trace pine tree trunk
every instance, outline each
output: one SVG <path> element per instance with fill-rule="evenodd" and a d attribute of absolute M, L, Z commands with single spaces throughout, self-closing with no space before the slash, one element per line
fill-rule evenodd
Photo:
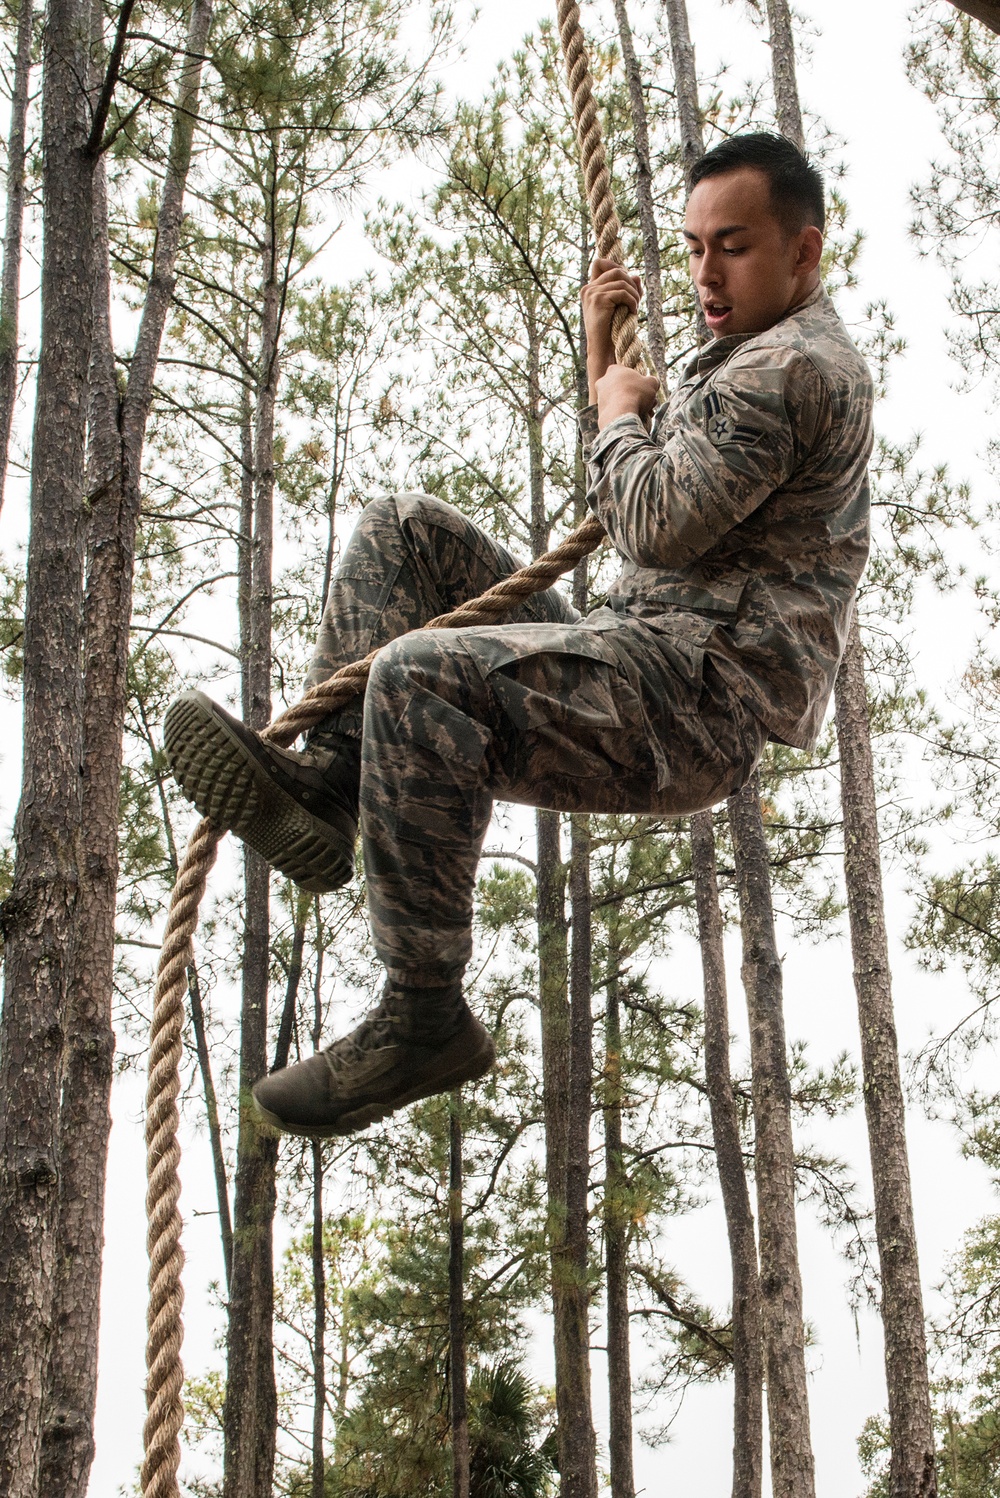
<path fill-rule="evenodd" d="M 233 1233 L 227 1173 L 223 1149 L 221 1128 L 217 1097 L 212 1071 L 198 969 L 193 962 L 187 969 L 189 1008 L 204 1096 L 218 1208 L 220 1233 L 227 1293 L 232 1286 Z"/>
<path fill-rule="evenodd" d="M 312 1498 L 326 1498 L 324 1434 L 326 1407 L 326 1331 L 327 1327 L 326 1286 L 326 1265 L 324 1249 L 323 1147 L 320 1141 L 311 1141 L 313 1172 L 313 1218 L 312 1265 L 314 1310 L 313 1362 Z M 307 902 L 315 909 L 317 934 L 315 974 L 313 989 L 313 1014 L 312 1039 L 314 1053 L 321 1049 L 323 1013 L 322 998 L 322 970 L 323 964 L 322 921 L 318 895 L 308 902 L 304 890 L 297 913 L 302 917 L 297 925 L 288 982 L 289 992 L 294 981 L 296 990 L 301 976 Z"/>
<path fill-rule="evenodd" d="M 703 975 L 705 1072 L 715 1150 L 731 1258 L 734 1386 L 734 1423 L 733 1498 L 760 1498 L 762 1478 L 763 1366 L 759 1271 L 754 1220 L 744 1162 L 739 1119 L 730 1070 L 730 1037 L 722 919 L 717 878 L 712 812 L 703 812 L 691 817 L 691 847 Z"/>
<path fill-rule="evenodd" d="M 31 505 L 24 629 L 23 785 L 15 828 L 17 849 L 12 890 L 4 904 L 5 986 L 0 1038 L 0 1265 L 0 1491 L 8 1498 L 37 1498 L 39 1473 L 44 1375 L 51 1344 L 59 1174 L 58 1134 L 64 1029 L 72 998 L 74 922 L 80 882 L 79 839 L 81 812 L 84 487 L 88 376 L 93 318 L 93 248 L 91 236 L 94 159 L 86 150 L 91 125 L 85 91 L 89 10 L 80 0 L 50 0 L 43 41 L 43 213 L 42 314 L 31 475 Z"/>
<path fill-rule="evenodd" d="M 29 99 L 34 10 L 32 0 L 20 0 L 16 39 L 7 153 L 7 194 L 2 277 L 0 281 L 0 508 L 4 501 L 6 475 L 18 377 L 20 276 L 25 198 L 26 119 Z"/>
<path fill-rule="evenodd" d="M 461 1094 L 458 1090 L 450 1096 L 449 1117 L 450 1169 L 449 1190 L 449 1333 L 453 1498 L 470 1498 L 470 1445 L 467 1400 L 467 1373 L 464 1298 L 464 1229 Z"/>
<path fill-rule="evenodd" d="M 559 1248 L 564 1239 L 566 1224 L 566 1171 L 570 1070 L 570 1021 L 568 999 L 568 928 L 565 910 L 565 870 L 561 858 L 559 813 L 540 810 L 536 812 L 536 923 L 537 927 L 548 1220 L 547 1225 L 551 1261 L 557 1419 L 561 1473 L 564 1446 L 573 1423 L 567 1401 L 568 1386 L 562 1323 L 564 1300 L 561 1290 Z"/>
<path fill-rule="evenodd" d="M 324 1438 L 326 1395 L 325 1363 L 326 1353 L 326 1282 L 324 1247 L 323 1168 L 322 1142 L 311 1140 L 313 1179 L 312 1273 L 314 1308 L 313 1347 L 313 1398 L 311 1498 L 326 1498 Z M 319 1048 L 314 1035 L 314 1050 Z"/>
<path fill-rule="evenodd" d="M 702 116 L 700 108 L 694 50 L 691 42 L 686 0 L 665 0 L 675 83 L 675 92 L 681 136 L 681 150 L 682 164 L 686 175 L 705 150 Z M 695 329 L 698 344 L 706 343 L 710 336 L 700 299 L 695 295 Z"/>
<path fill-rule="evenodd" d="M 686 0 L 663 0 L 667 16 L 672 60 L 676 84 L 676 98 L 681 138 L 681 150 L 682 164 L 686 173 L 704 151 L 704 134 L 702 117 L 698 102 L 697 79 L 693 46 L 691 40 Z"/>
<path fill-rule="evenodd" d="M 244 855 L 245 896 L 240 1059 L 240 1115 L 235 1183 L 233 1269 L 227 1321 L 227 1380 L 224 1419 L 224 1498 L 271 1498 L 277 1412 L 272 1343 L 273 1297 L 272 1228 L 276 1202 L 275 1179 L 277 1140 L 257 1119 L 250 1097 L 250 1085 L 267 1071 L 267 990 L 269 947 L 268 902 L 269 869 L 264 860 L 247 848 Z"/>
<path fill-rule="evenodd" d="M 896 1037 L 882 884 L 874 774 L 860 629 L 855 615 L 836 686 L 836 723 L 840 754 L 845 843 L 845 873 L 861 1040 L 864 1097 L 874 1184 L 876 1230 L 881 1270 L 885 1357 L 891 1435 L 890 1498 L 933 1498 L 937 1491 L 924 1317 L 905 1129 L 905 1107 Z"/>
<path fill-rule="evenodd" d="M 568 994 L 568 930 L 565 906 L 566 871 L 562 863 L 559 814 L 547 811 L 536 812 L 536 889 L 547 1185 L 561 1498 L 596 1498 L 596 1445 L 591 1414 L 589 1340 L 586 1309 L 581 1322 L 578 1277 L 571 1260 L 567 1175 L 572 1127 L 573 1041 Z M 548 547 L 549 525 L 545 510 L 545 482 L 541 416 L 540 339 L 529 312 L 527 362 L 529 405 L 527 416 L 531 537 L 533 556 L 541 555 Z"/>
<path fill-rule="evenodd" d="M 636 194 L 643 247 L 644 283 L 647 317 L 647 340 L 654 368 L 665 393 L 668 385 L 663 315 L 662 283 L 659 245 L 653 199 L 651 159 L 645 97 L 625 0 L 613 0 L 628 85 L 633 131 L 633 143 L 636 167 Z"/>
<path fill-rule="evenodd" d="M 568 930 L 565 908 L 565 869 L 561 859 L 559 814 L 540 810 L 536 814 L 537 842 L 537 909 L 548 1208 L 548 1230 L 551 1259 L 560 1498 L 591 1498 L 596 1491 L 596 1457 L 590 1401 L 589 1338 L 585 1304 L 581 1318 L 580 1280 L 569 1235 L 567 1179 L 571 1128 L 572 1030 L 570 1006 L 567 1001 L 568 959 Z"/>
<path fill-rule="evenodd" d="M 245 901 L 239 1085 L 241 1103 L 238 1138 L 234 1221 L 234 1259 L 227 1332 L 227 1393 L 224 1417 L 224 1498 L 271 1498 L 277 1425 L 277 1403 L 272 1340 L 273 1306 L 272 1232 L 276 1201 L 277 1142 L 270 1130 L 263 1129 L 253 1109 L 249 1088 L 267 1071 L 267 1010 L 269 955 L 269 866 L 257 853 L 244 848 Z M 270 713 L 275 388 L 278 374 L 278 292 L 273 245 L 265 253 L 257 404 L 253 423 L 252 535 L 244 528 L 240 547 L 241 639 L 244 722 L 258 730 L 268 724 Z"/>
<path fill-rule="evenodd" d="M 613 941 L 609 941 L 605 1028 L 604 1107 L 605 1160 L 604 1225 L 607 1310 L 607 1344 L 609 1395 L 609 1453 L 611 1498 L 635 1498 L 628 1277 L 628 1231 L 630 1216 L 627 1204 L 628 1185 L 623 1156 L 621 1030 L 618 966 L 620 955 Z"/>
<path fill-rule="evenodd" d="M 794 38 L 791 14 L 787 0 L 767 0 L 767 13 L 770 36 L 771 66 L 776 116 L 780 132 L 800 150 L 804 150 L 804 135 L 796 76 Z"/>
<path fill-rule="evenodd" d="M 743 977 L 749 1010 L 760 1250 L 761 1313 L 767 1385 L 773 1498 L 815 1498 L 814 1465 L 811 1447 L 795 1207 L 795 1170 L 783 1011 L 782 975 L 775 934 L 766 839 L 761 814 L 759 782 L 757 774 L 729 803 L 743 939 Z"/>
<path fill-rule="evenodd" d="M 189 16 L 188 56 L 179 79 L 152 273 L 131 363 L 127 395 L 119 401 L 110 326 L 110 265 L 103 160 L 94 173 L 94 311 L 87 490 L 92 499 L 87 544 L 84 656 L 83 805 L 79 856 L 88 873 L 77 898 L 71 1003 L 67 1014 L 60 1124 L 60 1194 L 53 1323 L 56 1329 L 46 1384 L 40 1491 L 44 1498 L 84 1498 L 93 1454 L 104 1200 L 114 1043 L 111 1016 L 118 865 L 119 799 L 135 539 L 141 500 L 142 453 L 161 338 L 170 301 L 200 84 L 201 61 L 211 16 L 211 0 L 198 0 Z"/>
<path fill-rule="evenodd" d="M 293 898 L 293 939 L 287 971 L 285 995 L 276 1039 L 272 1070 L 282 1070 L 289 1062 L 300 983 L 302 975 L 307 921 L 311 907 L 316 897 L 298 888 Z M 316 1009 L 320 1002 L 319 993 L 314 985 L 314 1015 L 313 1038 L 314 1051 L 320 1049 L 320 1032 L 321 1016 L 317 1016 Z"/>
<path fill-rule="evenodd" d="M 583 814 L 571 817 L 570 895 L 572 916 L 570 968 L 570 1059 L 567 1127 L 566 1192 L 566 1225 L 559 1270 L 562 1282 L 564 1367 L 568 1374 L 567 1405 L 571 1424 L 572 1466 L 567 1473 L 561 1466 L 566 1491 L 585 1498 L 597 1498 L 596 1445 L 591 1403 L 588 1271 L 589 1263 L 588 1205 L 592 1096 L 592 950 L 590 878 L 590 819 Z"/>

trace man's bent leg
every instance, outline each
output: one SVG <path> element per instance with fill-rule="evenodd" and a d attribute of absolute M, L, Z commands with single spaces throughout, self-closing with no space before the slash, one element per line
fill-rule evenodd
<path fill-rule="evenodd" d="M 366 701 L 361 822 L 370 916 L 376 950 L 395 986 L 457 984 L 472 953 L 473 896 L 478 862 L 495 797 L 559 810 L 680 816 L 716 803 L 742 785 L 763 747 L 767 731 L 711 671 L 703 678 L 701 652 L 680 646 L 661 657 L 655 677 L 659 733 L 652 723 L 643 679 L 610 643 L 606 631 L 584 625 L 533 625 L 432 632 L 398 641 L 384 650 L 373 670 Z"/>
<path fill-rule="evenodd" d="M 432 987 L 445 991 L 459 983 L 471 953 L 472 899 L 478 861 L 491 816 L 494 792 L 503 784 L 503 723 L 474 659 L 462 646 L 463 631 L 448 630 L 407 637 L 386 647 L 373 666 L 366 697 L 361 794 L 361 822 L 369 913 L 376 950 L 393 984 L 404 989 Z"/>
<path fill-rule="evenodd" d="M 476 870 L 494 795 L 568 810 L 682 812 L 728 795 L 760 750 L 764 733 L 726 696 L 702 689 L 699 657 L 680 651 L 672 669 L 657 671 L 656 689 L 668 688 L 670 743 L 653 748 L 641 683 L 596 628 L 542 625 L 418 633 L 389 644 L 373 667 L 366 702 L 361 809 L 370 912 L 376 949 L 390 975 L 381 1005 L 357 1030 L 322 1054 L 259 1083 L 254 1093 L 266 1118 L 294 1132 L 325 1135 L 349 1132 L 415 1099 L 483 1074 L 492 1062 L 492 1042 L 461 999 L 461 977 L 472 948 L 472 901 Z M 696 709 L 703 698 L 712 715 L 703 722 Z"/>
<path fill-rule="evenodd" d="M 363 509 L 333 578 L 307 679 L 308 688 L 324 680 L 343 665 L 359 660 L 398 636 L 420 628 L 435 617 L 477 597 L 522 565 L 506 548 L 451 505 L 427 495 L 404 493 L 373 500 Z M 580 616 L 558 589 L 551 588 L 529 599 L 510 615 L 511 621 L 572 622 Z M 361 739 L 364 703 L 360 695 L 335 713 L 309 737 L 320 741 L 331 730 Z"/>
<path fill-rule="evenodd" d="M 176 779 L 201 812 L 254 847 L 274 866 L 307 889 L 322 892 L 340 887 L 353 873 L 360 773 L 361 694 L 311 732 L 304 754 L 275 748 L 201 693 L 186 693 L 170 706 L 165 723 L 165 746 Z M 482 592 L 518 568 L 514 556 L 449 505 L 427 496 L 407 494 L 374 501 L 362 513 L 332 584 L 308 683 L 320 682 L 338 668 Z M 514 616 L 530 619 L 576 618 L 574 609 L 552 588 L 524 604 Z"/>
<path fill-rule="evenodd" d="M 285 1131 L 323 1137 L 351 1132 L 410 1102 L 484 1075 L 496 1059 L 492 1039 L 464 1002 L 460 980 L 471 951 L 472 894 L 478 858 L 493 805 L 483 761 L 496 768 L 491 729 L 481 719 L 488 716 L 488 694 L 474 660 L 461 650 L 458 631 L 410 634 L 385 646 L 373 666 L 366 694 L 361 795 L 368 902 L 376 950 L 388 973 L 381 1004 L 349 1035 L 315 1057 L 261 1080 L 253 1092 L 262 1116 Z"/>

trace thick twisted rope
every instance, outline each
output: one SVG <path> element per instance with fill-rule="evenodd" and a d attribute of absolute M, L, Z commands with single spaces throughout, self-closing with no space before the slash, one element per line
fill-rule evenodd
<path fill-rule="evenodd" d="M 571 94 L 582 174 L 593 226 L 598 255 L 622 265 L 621 231 L 611 187 L 611 181 L 598 113 L 593 93 L 593 79 L 577 0 L 557 0 L 557 21 Z M 618 363 L 637 369 L 649 366 L 639 337 L 636 315 L 621 305 L 615 311 L 612 330 Z"/>
<path fill-rule="evenodd" d="M 178 1093 L 187 969 L 191 962 L 200 902 L 222 833 L 205 818 L 195 828 L 182 861 L 170 903 L 154 994 L 146 1109 L 148 1249 L 150 1263 L 147 1345 L 147 1399 L 142 1476 L 143 1498 L 178 1498 L 179 1437 L 183 1422 L 181 1344 L 183 1339 L 179 1192 Z M 571 90 L 583 174 L 599 255 L 622 263 L 620 232 L 593 94 L 593 83 L 577 5 L 558 0 L 558 22 Z M 495 623 L 536 593 L 544 590 L 599 546 L 605 538 L 602 524 L 591 516 L 554 550 L 494 586 L 480 597 L 430 622 L 427 628 L 448 628 Z M 375 652 L 362 661 L 345 666 L 276 718 L 263 734 L 269 741 L 285 747 L 364 689 Z M 617 361 L 635 369 L 645 363 L 634 314 L 620 308 L 612 325 Z"/>

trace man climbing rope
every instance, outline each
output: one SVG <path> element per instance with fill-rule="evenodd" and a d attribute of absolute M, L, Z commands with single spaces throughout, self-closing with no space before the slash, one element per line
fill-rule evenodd
<path fill-rule="evenodd" d="M 685 228 L 694 283 L 712 340 L 692 360 L 671 400 L 655 410 L 657 380 L 615 363 L 611 327 L 616 306 L 638 307 L 639 282 L 611 261 L 596 261 L 583 297 L 592 403 L 579 417 L 589 481 L 588 499 L 624 563 L 604 605 L 582 619 L 554 588 L 522 605 L 509 624 L 414 633 L 432 617 L 478 595 L 518 566 L 509 553 L 450 505 L 412 493 L 372 501 L 360 516 L 330 590 L 309 678 L 313 684 L 378 647 L 363 705 L 340 708 L 309 735 L 302 753 L 275 748 L 197 691 L 183 694 L 167 711 L 164 742 L 174 776 L 200 811 L 309 890 L 330 891 L 351 878 L 359 817 L 374 944 L 388 975 L 380 1004 L 353 1032 L 316 1055 L 260 1080 L 253 1091 L 261 1115 L 287 1132 L 322 1137 L 350 1133 L 414 1100 L 484 1075 L 496 1059 L 491 1038 L 463 1001 L 462 976 L 472 950 L 473 888 L 494 798 L 563 810 L 681 815 L 713 805 L 747 781 L 769 737 L 806 750 L 815 743 L 831 693 L 868 547 L 867 462 L 873 441 L 871 376 L 820 284 L 824 208 L 822 180 L 795 148 L 778 135 L 755 134 L 729 139 L 694 164 Z"/>

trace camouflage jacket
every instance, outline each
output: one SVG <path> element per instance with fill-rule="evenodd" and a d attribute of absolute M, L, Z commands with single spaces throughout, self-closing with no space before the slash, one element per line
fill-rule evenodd
<path fill-rule="evenodd" d="M 846 641 L 857 586 L 869 548 L 869 496 L 866 465 L 872 448 L 872 376 L 821 286 L 802 305 L 762 334 L 724 337 L 701 348 L 669 401 L 657 409 L 649 432 L 637 416 L 622 416 L 598 432 L 596 407 L 588 407 L 579 418 L 588 471 L 588 503 L 603 523 L 625 566 L 607 598 L 614 611 L 681 633 L 711 657 L 721 675 L 780 741 L 806 750 L 816 743 Z"/>

